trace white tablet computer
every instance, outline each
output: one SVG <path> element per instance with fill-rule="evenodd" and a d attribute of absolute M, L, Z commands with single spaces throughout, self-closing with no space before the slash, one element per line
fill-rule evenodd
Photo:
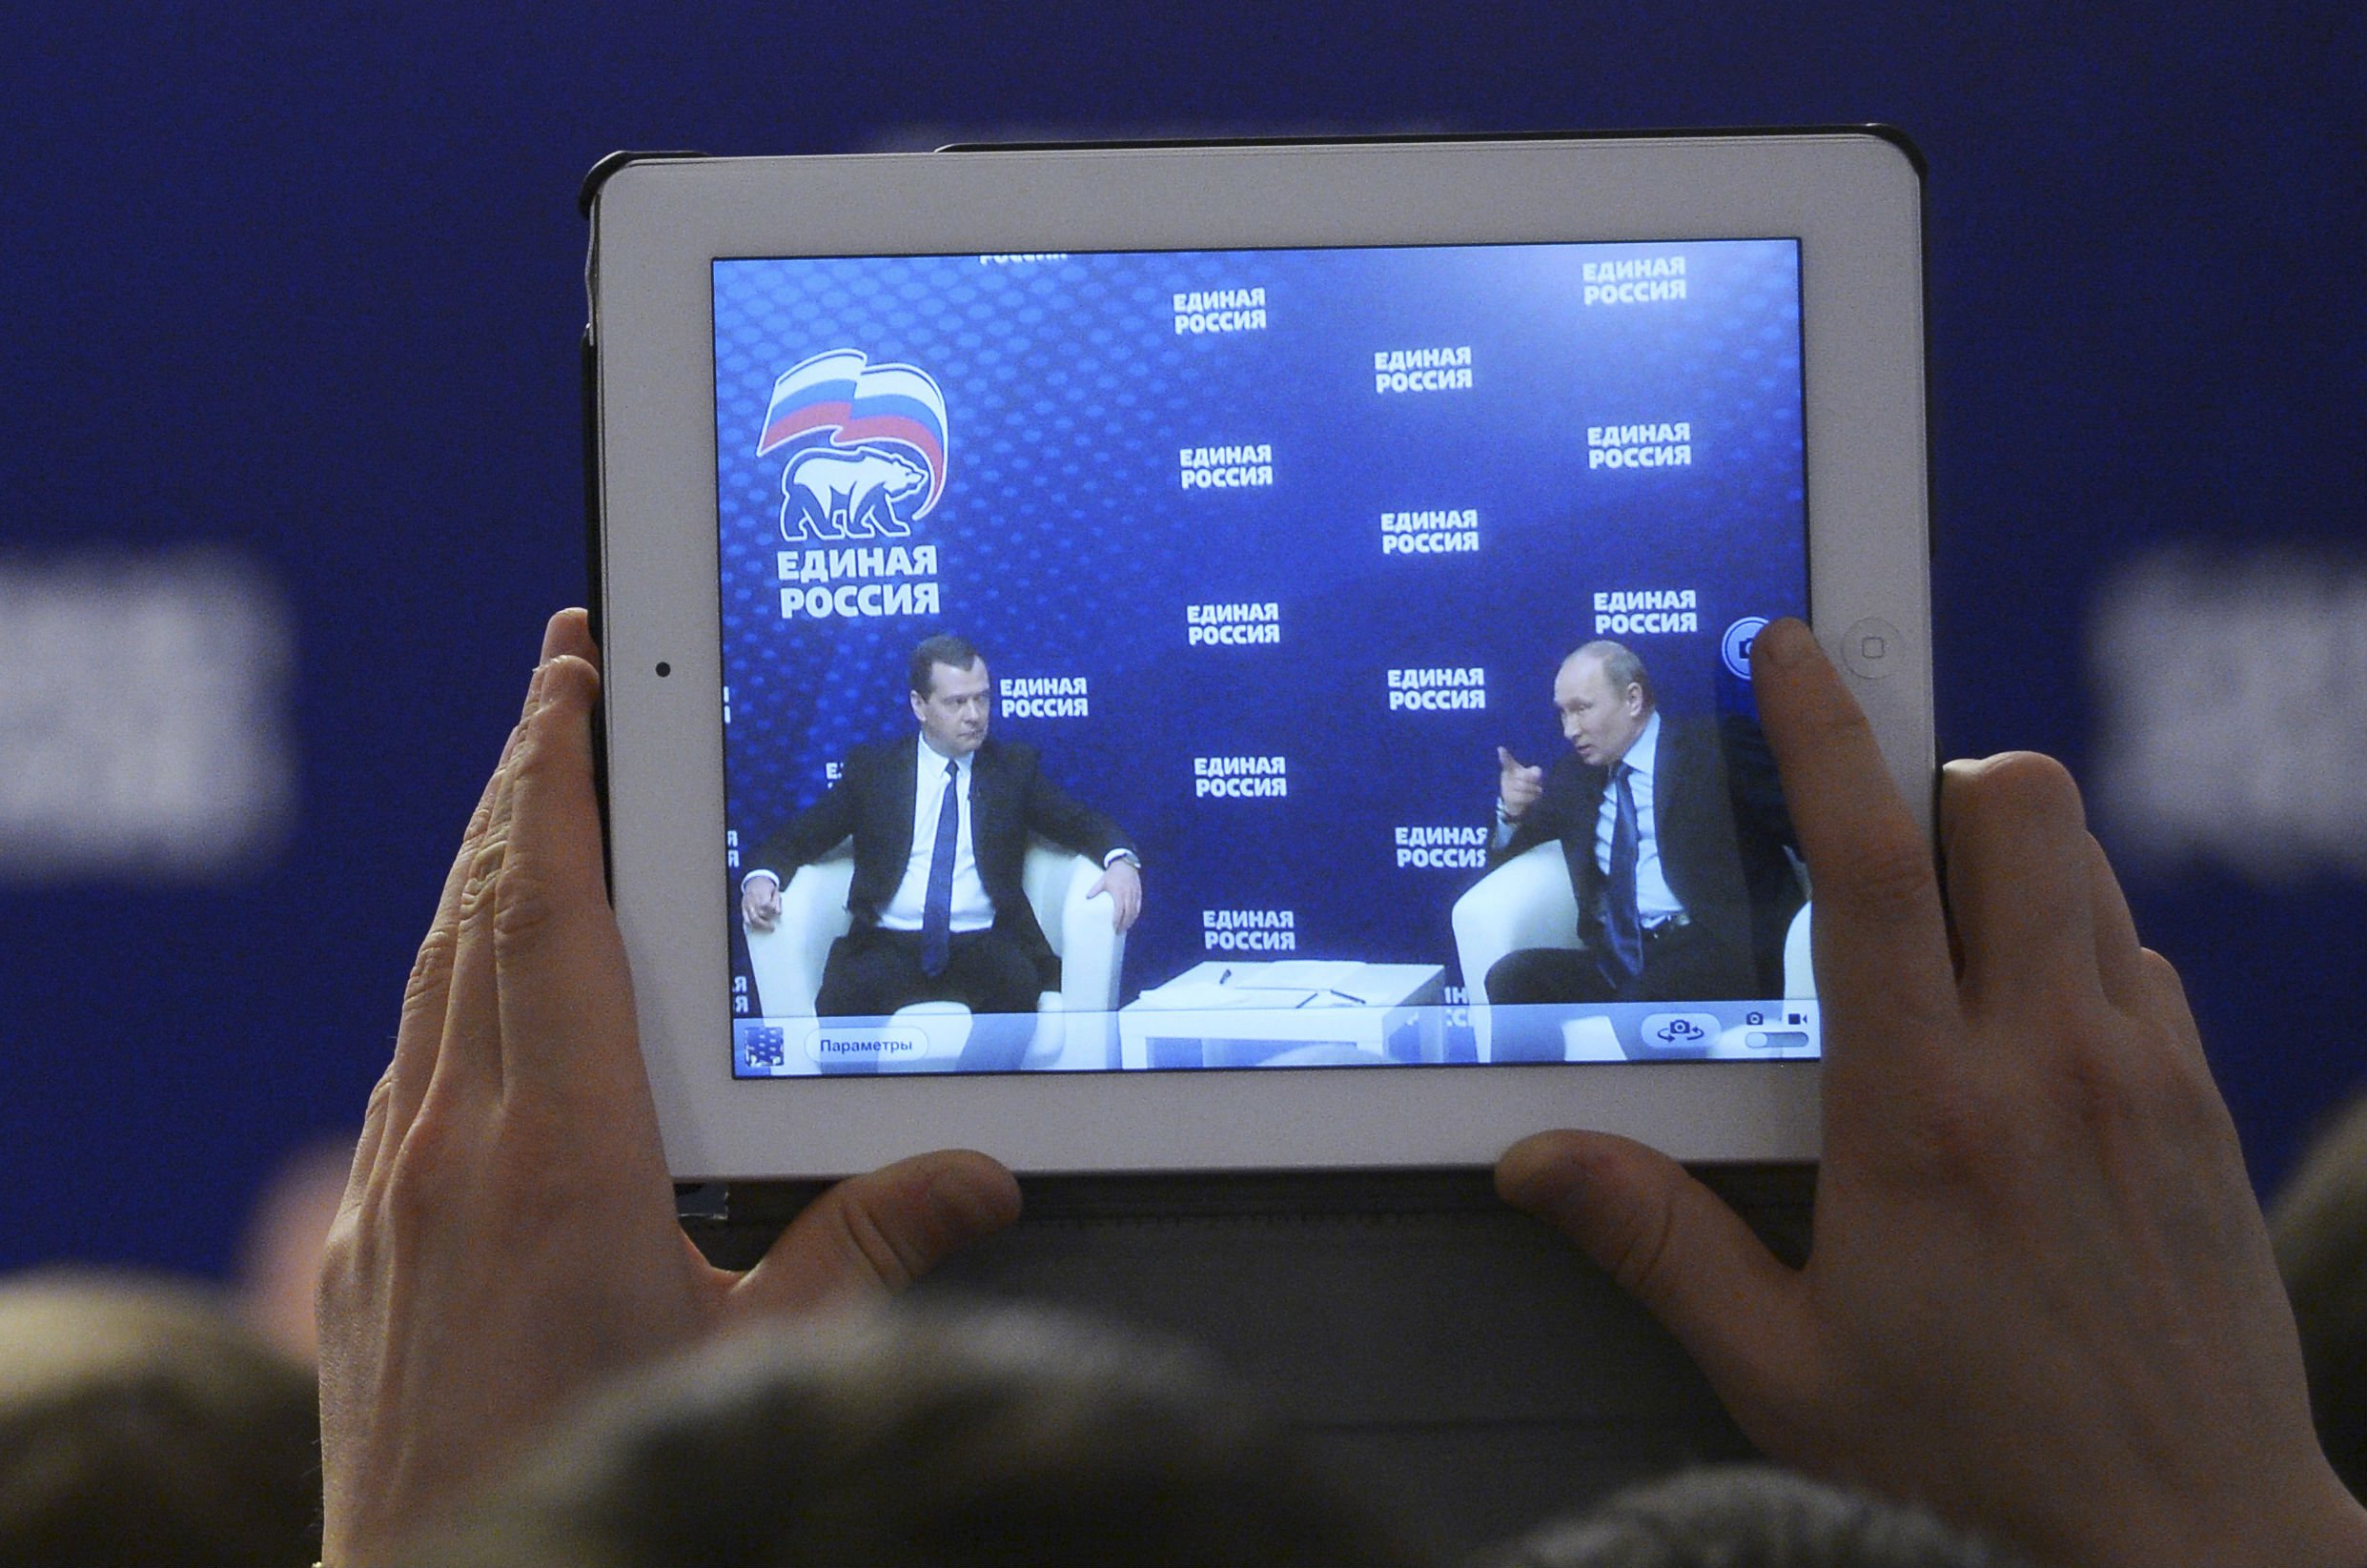
<path fill-rule="evenodd" d="M 592 196 L 592 399 L 611 867 L 670 1169 L 681 1178 L 829 1176 L 938 1146 L 978 1147 L 1027 1171 L 1095 1171 L 1480 1165 L 1534 1129 L 1607 1127 L 1690 1159 L 1796 1160 L 1817 1152 L 1819 1019 L 1807 952 L 1809 889 L 1754 715 L 1748 649 L 1769 618 L 1806 614 L 1849 671 L 1909 801 L 1928 800 L 1931 745 L 1919 171 L 1910 148 L 1877 131 L 1599 138 L 999 151 L 900 156 L 627 161 Z"/>

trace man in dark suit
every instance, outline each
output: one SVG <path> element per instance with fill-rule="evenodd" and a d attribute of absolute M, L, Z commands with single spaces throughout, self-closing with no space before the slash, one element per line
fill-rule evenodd
<path fill-rule="evenodd" d="M 881 1015 L 918 1001 L 956 1000 L 976 1012 L 1032 1012 L 1039 991 L 1058 985 L 1058 963 L 1023 891 L 1022 873 L 1030 832 L 1091 856 L 1105 868 L 1089 896 L 1109 896 L 1115 929 L 1129 929 L 1141 910 L 1140 861 L 1127 836 L 1110 820 L 1072 800 L 1043 776 L 1033 747 L 989 739 L 992 685 L 979 651 L 959 637 L 937 636 L 921 642 L 909 663 L 909 701 L 919 732 L 908 741 L 855 747 L 826 798 L 764 842 L 743 881 L 743 914 L 752 930 L 770 930 L 781 917 L 780 889 L 793 871 L 851 837 L 856 860 L 847 904 L 852 927 L 830 949 L 815 1008 L 823 1016 Z"/>
<path fill-rule="evenodd" d="M 1787 849 L 1796 842 L 1769 755 L 1754 724 L 1663 720 L 1641 659 L 1618 642 L 1594 641 L 1570 653 L 1556 675 L 1554 700 L 1573 753 L 1547 769 L 1524 765 L 1500 747 L 1496 863 L 1559 840 L 1572 878 L 1581 949 L 1528 948 L 1506 955 L 1485 976 L 1491 1004 L 1737 999 L 1781 995 L 1783 940 L 1804 896 Z"/>

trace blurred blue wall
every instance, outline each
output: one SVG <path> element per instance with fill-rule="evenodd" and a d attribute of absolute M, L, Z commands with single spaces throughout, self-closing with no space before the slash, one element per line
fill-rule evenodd
<path fill-rule="evenodd" d="M 261 761 L 183 749 L 85 763 L 125 831 L 60 859 L 19 824 L 0 875 L 0 1266 L 62 1255 L 224 1268 L 244 1208 L 276 1158 L 309 1134 L 353 1124 L 388 1049 L 404 975 L 459 828 L 514 711 L 545 612 L 582 595 L 574 344 L 583 317 L 579 176 L 614 147 L 817 153 L 1002 134 L 1587 128 L 1890 120 L 1928 153 L 1942 751 L 2039 747 L 2095 773 L 2117 755 L 2232 770 L 2226 820 L 2285 836 L 2263 856 L 2165 821 L 2139 780 L 2108 825 L 2115 849 L 2152 849 L 2129 879 L 2142 930 L 2183 967 L 2260 1183 L 2275 1182 L 2314 1117 L 2367 1076 L 2367 890 L 2356 806 L 2367 759 L 2353 593 L 2367 566 L 2367 342 L 2357 277 L 2367 240 L 2367 12 L 2354 3 L 2275 9 L 1519 4 L 717 10 L 602 3 L 513 19 L 474 7 L 36 7 L 12 16 L 0 78 L 0 746 L 71 729 L 60 691 L 218 720 L 262 742 Z M 2217 682 L 2186 625 L 2250 628 L 2249 674 Z M 33 634 L 93 581 L 116 620 Z M 226 780 L 255 792 L 235 823 L 192 806 Z M 2311 724 L 2312 767 L 2261 764 Z"/>

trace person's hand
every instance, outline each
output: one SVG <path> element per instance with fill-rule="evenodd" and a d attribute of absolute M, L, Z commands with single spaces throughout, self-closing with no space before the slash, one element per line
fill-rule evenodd
<path fill-rule="evenodd" d="M 1498 746 L 1497 753 L 1500 768 L 1500 799 L 1503 816 L 1516 822 L 1542 795 L 1544 771 L 1541 767 L 1522 765 L 1505 747 Z"/>
<path fill-rule="evenodd" d="M 1088 899 L 1108 892 L 1113 903 L 1112 916 L 1114 928 L 1120 935 L 1130 930 L 1139 917 L 1142 905 L 1142 890 L 1139 871 L 1130 861 L 1120 859 L 1110 863 L 1099 880 L 1088 891 Z"/>
<path fill-rule="evenodd" d="M 2173 970 L 2138 943 L 2128 909 L 2061 766 L 2027 753 L 1948 768 L 1940 800 L 1947 908 L 1928 850 L 1889 782 L 1867 723 L 1803 625 L 1785 621 L 1761 633 L 1753 656 L 1758 700 L 1814 883 L 1814 959 L 1825 1024 L 1824 1141 L 1810 1259 L 1798 1273 L 1780 1264 L 1717 1198 L 1665 1156 L 1616 1136 L 1561 1131 L 1522 1141 L 1498 1166 L 1499 1191 L 1567 1233 L 1662 1319 L 1700 1363 L 1747 1435 L 1772 1456 L 1925 1505 L 2063 1564 L 2367 1564 L 2367 1513 L 2336 1483 L 2312 1431 L 2295 1332 L 2234 1133 Z"/>
<path fill-rule="evenodd" d="M 781 915 L 781 885 L 769 872 L 759 871 L 750 874 L 743 886 L 742 913 L 747 928 L 761 933 L 772 931 Z"/>
<path fill-rule="evenodd" d="M 409 983 L 392 1061 L 373 1093 L 350 1181 L 328 1244 L 319 1293 L 325 1543 L 335 1568 L 370 1564 L 498 1466 L 559 1407 L 609 1375 L 761 1314 L 813 1310 L 896 1290 L 959 1246 L 1013 1219 L 1020 1200 L 1010 1173 L 980 1153 L 928 1154 L 841 1184 L 807 1208 L 757 1267 L 741 1275 L 707 1267 L 680 1228 L 638 1040 L 624 950 L 604 893 L 588 722 L 600 683 L 582 611 L 553 619 L 521 720 L 472 820 Z"/>

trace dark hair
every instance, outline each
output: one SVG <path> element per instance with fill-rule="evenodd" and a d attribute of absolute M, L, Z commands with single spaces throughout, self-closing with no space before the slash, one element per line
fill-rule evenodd
<path fill-rule="evenodd" d="M 908 685 L 913 694 L 926 698 L 933 691 L 933 667 L 941 663 L 958 670 L 968 670 L 981 660 L 979 651 L 966 640 L 953 634 L 938 634 L 925 640 L 913 650 L 908 666 Z"/>
<path fill-rule="evenodd" d="M 57 1568 L 233 1568 L 314 1562 L 320 1555 L 317 1388 L 315 1376 L 244 1329 L 213 1295 L 193 1286 L 104 1274 L 57 1272 L 22 1277 L 0 1288 L 0 1561 Z"/>
<path fill-rule="evenodd" d="M 866 1568 L 1106 1568 L 1400 1567 L 1417 1559 L 1363 1510 L 1350 1506 L 1273 1417 L 1219 1383 L 1187 1353 L 1034 1313 L 951 1313 L 900 1309 L 830 1323 L 757 1331 L 642 1376 L 614 1392 L 513 1478 L 480 1499 L 452 1532 L 421 1543 L 411 1562 L 450 1568 L 795 1568 L 861 1564 Z"/>
<path fill-rule="evenodd" d="M 2367 1094 L 2353 1100 L 2311 1146 L 2271 1207 L 2270 1223 L 2275 1252 L 2294 1309 L 2315 1425 L 2330 1462 L 2352 1492 L 2367 1497 Z"/>
<path fill-rule="evenodd" d="M 1656 706 L 1656 699 L 1651 681 L 1641 657 L 1622 644 L 1610 640 L 1596 640 L 1581 645 L 1564 658 L 1563 665 L 1581 658 L 1592 658 L 1598 660 L 1614 693 L 1623 693 L 1630 684 L 1641 687 L 1646 708 Z"/>
<path fill-rule="evenodd" d="M 2025 1559 L 1943 1523 L 1921 1510 L 1826 1485 L 1773 1467 L 1745 1465 L 1698 1469 L 1617 1492 L 1583 1517 L 1539 1530 L 1486 1564 L 1486 1568 L 2023 1568 Z"/>

